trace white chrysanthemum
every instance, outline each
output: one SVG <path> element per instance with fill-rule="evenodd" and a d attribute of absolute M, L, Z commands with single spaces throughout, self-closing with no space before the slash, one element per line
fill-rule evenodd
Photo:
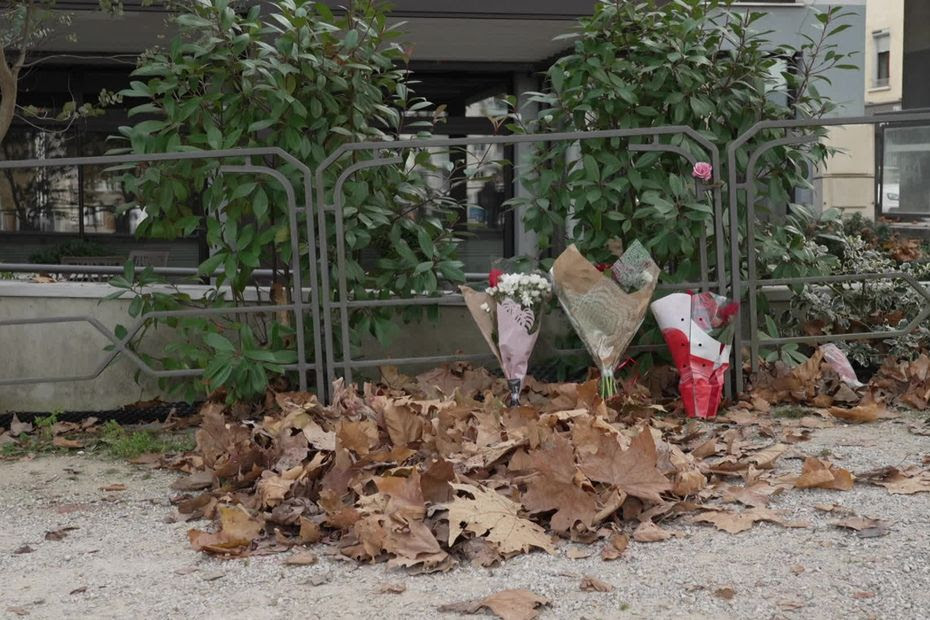
<path fill-rule="evenodd" d="M 532 308 L 542 304 L 551 294 L 551 284 L 545 276 L 535 273 L 528 274 L 510 273 L 504 273 L 498 278 L 496 287 L 487 288 L 487 292 L 498 302 L 508 298 L 518 303 L 523 307 Z"/>

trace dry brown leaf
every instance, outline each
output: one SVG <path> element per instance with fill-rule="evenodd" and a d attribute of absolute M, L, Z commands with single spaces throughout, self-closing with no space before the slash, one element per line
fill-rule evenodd
<path fill-rule="evenodd" d="M 580 584 L 580 590 L 587 592 L 610 592 L 614 590 L 613 586 L 603 581 L 591 576 L 586 575 L 582 577 Z"/>
<path fill-rule="evenodd" d="M 406 585 L 402 583 L 398 582 L 392 582 L 383 584 L 378 588 L 378 592 L 382 594 L 400 594 L 406 591 Z"/>
<path fill-rule="evenodd" d="M 241 506 L 219 505 L 218 510 L 220 522 L 220 531 L 213 533 L 192 529 L 187 533 L 191 544 L 197 550 L 221 554 L 238 554 L 244 552 L 259 535 L 263 527 L 263 523 L 255 519 Z"/>
<path fill-rule="evenodd" d="M 172 489 L 182 491 L 193 491 L 205 489 L 212 486 L 214 478 L 213 472 L 208 470 L 202 470 L 185 477 L 180 478 L 170 485 Z"/>
<path fill-rule="evenodd" d="M 422 493 L 420 475 L 414 471 L 409 477 L 392 476 L 377 477 L 375 483 L 380 493 L 387 496 L 388 500 L 384 510 L 386 514 L 399 516 L 403 521 L 420 520 L 425 516 L 426 510 L 425 500 Z"/>
<path fill-rule="evenodd" d="M 630 540 L 627 534 L 622 532 L 613 534 L 608 540 L 602 550 L 601 556 L 604 561 L 610 561 L 619 558 L 627 548 Z"/>
<path fill-rule="evenodd" d="M 78 529 L 77 527 L 70 526 L 68 527 L 64 527 L 57 530 L 47 531 L 44 536 L 45 540 L 52 541 L 61 541 L 66 537 L 68 532 Z"/>
<path fill-rule="evenodd" d="M 383 413 L 386 428 L 392 443 L 396 446 L 404 446 L 420 441 L 423 431 L 423 419 L 413 413 L 409 407 L 400 405 L 395 402 L 390 402 L 385 405 Z"/>
<path fill-rule="evenodd" d="M 556 510 L 550 521 L 551 528 L 557 532 L 567 532 L 574 524 L 579 522 L 590 528 L 594 520 L 597 509 L 595 498 L 577 485 L 575 481 L 578 471 L 576 466 L 571 442 L 563 436 L 554 436 L 538 450 L 529 453 L 527 459 L 527 468 L 538 474 L 529 481 L 526 493 L 522 496 L 521 501 L 525 508 L 532 513 Z"/>
<path fill-rule="evenodd" d="M 472 497 L 455 496 L 448 505 L 449 531 L 448 545 L 452 546 L 464 530 L 486 538 L 497 546 L 502 554 L 528 551 L 532 546 L 554 554 L 552 540 L 543 528 L 519 515 L 520 505 L 493 490 L 466 484 L 452 484 L 453 488 L 458 492 L 467 494 Z"/>
<path fill-rule="evenodd" d="M 53 446 L 62 448 L 73 449 L 79 449 L 84 447 L 83 443 L 77 440 L 69 439 L 63 437 L 55 436 L 52 441 Z"/>
<path fill-rule="evenodd" d="M 761 469 L 770 469 L 774 467 L 775 461 L 787 451 L 789 447 L 785 444 L 777 443 L 757 452 L 749 457 L 749 461 Z"/>
<path fill-rule="evenodd" d="M 318 542 L 322 537 L 320 526 L 315 522 L 301 516 L 299 519 L 299 538 L 302 543 L 307 544 L 312 544 Z"/>
<path fill-rule="evenodd" d="M 693 517 L 693 521 L 700 522 L 706 522 L 714 524 L 719 529 L 734 534 L 750 529 L 756 521 L 766 521 L 789 527 L 806 527 L 806 524 L 786 521 L 782 516 L 770 509 L 759 507 L 740 512 L 722 511 L 708 511 Z"/>
<path fill-rule="evenodd" d="M 853 488 L 854 480 L 849 471 L 835 466 L 813 457 L 807 457 L 802 467 L 802 472 L 794 484 L 795 488 L 805 489 L 810 488 L 820 488 L 847 491 Z"/>
<path fill-rule="evenodd" d="M 442 459 L 438 459 L 431 464 L 423 473 L 420 480 L 421 486 L 421 491 L 424 499 L 434 504 L 439 504 L 447 502 L 452 496 L 452 488 L 449 483 L 455 479 L 453 465 L 449 462 Z"/>
<path fill-rule="evenodd" d="M 549 600 L 524 589 L 513 589 L 502 591 L 479 600 L 448 604 L 439 607 L 440 611 L 469 614 L 473 614 L 485 608 L 503 620 L 533 620 L 539 616 L 539 608 L 550 604 Z"/>
<path fill-rule="evenodd" d="M 672 537 L 672 534 L 649 521 L 647 521 L 640 524 L 635 530 L 632 537 L 635 541 L 644 543 L 664 541 Z"/>
<path fill-rule="evenodd" d="M 591 557 L 596 551 L 589 546 L 586 547 L 571 547 L 566 550 L 565 554 L 567 558 L 575 560 Z"/>
<path fill-rule="evenodd" d="M 582 471 L 593 480 L 610 484 L 635 497 L 661 504 L 662 500 L 659 494 L 672 488 L 671 482 L 656 468 L 657 458 L 656 447 L 649 428 L 644 428 L 633 440 L 627 450 L 621 450 L 618 442 L 611 437 L 602 434 L 598 436 L 598 444 L 596 453 L 584 455 L 580 463 Z"/>
<path fill-rule="evenodd" d="M 28 434 L 34 430 L 33 424 L 28 422 L 21 422 L 18 418 L 16 414 L 14 414 L 11 421 L 9 431 L 11 436 L 16 437 L 22 434 Z"/>
<path fill-rule="evenodd" d="M 930 472 L 922 472 L 915 476 L 907 476 L 901 472 L 897 471 L 878 484 L 885 487 L 891 494 L 913 494 L 923 492 L 930 492 Z"/>
<path fill-rule="evenodd" d="M 714 590 L 713 595 L 718 598 L 729 601 L 733 599 L 736 593 L 732 587 L 722 587 Z"/>
<path fill-rule="evenodd" d="M 857 423 L 867 423 L 876 421 L 880 417 L 890 417 L 890 412 L 882 405 L 876 402 L 871 402 L 851 408 L 834 407 L 830 407 L 828 411 L 834 417 L 848 422 Z"/>
<path fill-rule="evenodd" d="M 885 525 L 881 520 L 857 516 L 854 516 L 839 520 L 831 521 L 830 524 L 837 527 L 859 531 L 867 529 L 875 528 Z"/>
<path fill-rule="evenodd" d="M 294 566 L 304 566 L 316 564 L 319 561 L 316 555 L 308 551 L 301 551 L 287 557 L 284 562 L 285 565 Z"/>

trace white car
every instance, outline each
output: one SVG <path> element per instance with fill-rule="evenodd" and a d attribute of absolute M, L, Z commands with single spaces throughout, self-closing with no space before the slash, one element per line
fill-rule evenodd
<path fill-rule="evenodd" d="M 882 211 L 885 212 L 899 209 L 899 194 L 900 188 L 899 183 L 890 183 L 878 186 L 878 187 L 881 198 L 881 203 Z"/>

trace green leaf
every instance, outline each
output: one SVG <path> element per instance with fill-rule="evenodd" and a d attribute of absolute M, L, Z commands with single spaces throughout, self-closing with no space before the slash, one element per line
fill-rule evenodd
<path fill-rule="evenodd" d="M 222 148 L 222 135 L 219 129 L 214 126 L 211 126 L 206 129 L 207 144 L 213 149 L 217 150 Z"/>
<path fill-rule="evenodd" d="M 198 273 L 202 276 L 211 276 L 225 260 L 228 255 L 224 252 L 219 252 L 206 259 L 198 268 Z"/>
<path fill-rule="evenodd" d="M 217 351 L 229 353 L 234 353 L 236 349 L 232 342 L 220 334 L 215 332 L 209 332 L 204 337 L 205 342 L 212 348 Z"/>

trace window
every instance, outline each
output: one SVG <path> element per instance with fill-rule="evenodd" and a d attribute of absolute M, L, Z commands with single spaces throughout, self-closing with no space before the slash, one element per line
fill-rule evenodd
<path fill-rule="evenodd" d="M 0 232 L 58 233 L 71 235 L 98 234 L 115 234 L 132 235 L 144 215 L 138 208 L 127 209 L 128 197 L 124 195 L 119 172 L 110 171 L 106 165 L 96 166 L 77 166 L 3 170 L 0 176 Z M 2 144 L 2 157 L 7 160 L 59 158 L 104 153 L 108 147 L 105 143 L 108 132 L 74 131 L 44 131 L 30 127 L 13 127 Z"/>
<path fill-rule="evenodd" d="M 80 230 L 80 214 L 78 202 L 78 171 L 72 167 L 49 167 L 34 169 L 5 169 L 0 177 L 0 232 L 51 232 L 74 233 Z M 20 159 L 41 159 L 72 156 L 76 154 L 76 146 L 72 135 L 65 133 L 46 132 L 31 128 L 11 128 L 2 145 L 3 158 L 7 160 Z"/>
<path fill-rule="evenodd" d="M 890 34 L 886 31 L 873 32 L 873 40 L 875 48 L 875 66 L 873 78 L 873 88 L 889 87 L 890 73 Z"/>
<path fill-rule="evenodd" d="M 458 252 L 467 272 L 488 272 L 494 260 L 513 256 L 515 242 L 513 213 L 504 203 L 514 195 L 513 165 L 514 151 L 512 145 L 495 145 L 480 142 L 466 147 L 433 148 L 432 159 L 440 172 L 431 176 L 430 185 L 456 202 L 459 207 L 456 227 L 462 239 Z M 501 100 L 513 89 L 513 74 L 508 72 L 486 72 L 483 67 L 458 67 L 454 72 L 445 67 L 426 66 L 413 68 L 420 80 L 415 92 L 434 103 L 439 110 L 432 132 L 435 137 L 470 138 L 479 140 L 483 137 L 503 134 L 507 131 L 490 120 L 504 116 L 507 111 Z"/>
<path fill-rule="evenodd" d="M 878 203 L 882 216 L 916 216 L 925 217 L 930 215 L 930 126 L 922 126 L 906 126 L 884 127 L 882 133 L 881 154 L 879 162 L 879 178 L 876 186 Z"/>

